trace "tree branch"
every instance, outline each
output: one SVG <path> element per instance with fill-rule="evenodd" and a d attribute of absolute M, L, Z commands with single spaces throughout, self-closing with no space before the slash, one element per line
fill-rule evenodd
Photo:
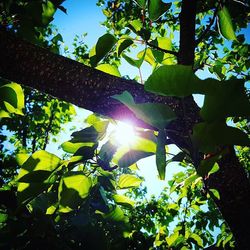
<path fill-rule="evenodd" d="M 165 49 L 163 49 L 147 41 L 146 40 L 146 45 L 148 45 L 150 47 L 165 53 L 171 54 L 177 57 L 178 56 L 178 52 L 177 51 L 173 51 Z"/>
<path fill-rule="evenodd" d="M 206 28 L 199 38 L 195 41 L 195 44 L 198 45 L 204 38 L 210 30 L 212 26 L 213 25 L 217 15 L 219 7 L 217 6 L 214 11 L 214 13 L 212 19 L 210 19 L 210 23 L 206 26 Z"/>

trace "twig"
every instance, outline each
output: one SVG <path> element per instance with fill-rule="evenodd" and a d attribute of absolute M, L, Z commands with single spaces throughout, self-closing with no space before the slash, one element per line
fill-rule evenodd
<path fill-rule="evenodd" d="M 195 41 L 195 44 L 198 45 L 200 43 L 210 30 L 212 26 L 214 23 L 215 19 L 217 15 L 217 13 L 219 9 L 218 5 L 214 11 L 214 13 L 212 19 L 211 18 L 210 22 L 206 27 L 206 28 L 199 38 Z"/>
<path fill-rule="evenodd" d="M 147 41 L 146 40 L 146 45 L 150 46 L 152 48 L 156 49 L 165 53 L 168 53 L 173 55 L 177 57 L 178 56 L 178 52 L 177 51 L 173 51 L 165 49 L 163 49 Z"/>

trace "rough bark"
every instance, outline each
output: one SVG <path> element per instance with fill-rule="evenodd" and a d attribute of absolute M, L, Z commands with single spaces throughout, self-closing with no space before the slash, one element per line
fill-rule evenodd
<path fill-rule="evenodd" d="M 151 94 L 144 91 L 143 86 L 135 82 L 130 81 L 112 76 L 88 67 L 69 59 L 51 53 L 46 50 L 23 41 L 0 30 L 0 76 L 9 80 L 15 81 L 22 84 L 36 89 L 84 108 L 116 119 L 131 120 L 139 126 L 147 127 L 149 126 L 140 121 L 126 108 L 118 102 L 110 97 L 115 94 L 119 94 L 126 90 L 132 94 L 137 102 L 152 102 L 168 104 L 176 113 L 178 118 L 175 122 L 171 123 L 169 128 L 174 129 L 175 133 L 169 133 L 168 135 L 178 146 L 182 147 L 189 148 L 189 136 L 192 131 L 193 125 L 200 120 L 198 113 L 199 109 L 190 96 L 183 101 L 177 98 L 166 97 L 162 97 Z M 246 241 L 246 232 L 242 225 L 244 220 L 248 223 L 248 214 L 250 210 L 248 203 L 250 191 L 249 183 L 241 168 L 236 158 L 232 154 L 227 158 L 222 160 L 220 165 L 223 170 L 213 175 L 213 178 L 209 179 L 209 188 L 216 188 L 220 193 L 221 199 L 217 204 L 224 217 L 234 233 L 239 246 L 244 249 Z M 234 185 L 237 185 L 237 194 L 235 191 Z M 228 203 L 228 197 L 232 198 Z"/>

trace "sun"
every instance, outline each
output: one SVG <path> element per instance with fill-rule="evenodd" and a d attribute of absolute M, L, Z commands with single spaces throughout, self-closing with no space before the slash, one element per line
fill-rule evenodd
<path fill-rule="evenodd" d="M 127 122 L 122 122 L 118 121 L 116 125 L 112 125 L 113 128 L 112 129 L 113 138 L 115 142 L 116 143 L 122 146 L 132 146 L 135 142 L 137 137 L 136 132 L 134 128 L 131 123 Z"/>

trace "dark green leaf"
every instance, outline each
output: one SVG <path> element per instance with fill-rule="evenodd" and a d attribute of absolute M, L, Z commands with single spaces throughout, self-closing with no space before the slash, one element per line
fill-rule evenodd
<path fill-rule="evenodd" d="M 198 124 L 194 126 L 192 139 L 194 143 L 198 146 L 201 151 L 207 153 L 215 152 L 217 147 L 220 147 L 224 145 L 233 145 L 250 146 L 250 141 L 248 137 L 245 133 L 238 129 L 233 127 L 228 127 L 225 123 L 221 122 L 207 123 L 203 122 Z"/>
<path fill-rule="evenodd" d="M 159 132 L 157 137 L 157 141 L 156 158 L 156 162 L 157 168 L 159 175 L 160 180 L 164 180 L 165 179 L 166 161 L 166 151 L 165 147 L 166 143 L 166 135 L 164 130 L 159 130 Z"/>
<path fill-rule="evenodd" d="M 170 9 L 171 5 L 171 3 L 165 3 L 161 0 L 150 0 L 149 3 L 149 7 L 148 5 L 149 11 L 149 18 L 154 21 L 156 20 L 167 11 Z"/>
<path fill-rule="evenodd" d="M 125 39 L 121 38 L 121 40 L 119 40 L 117 47 L 117 52 L 119 57 L 123 51 L 129 47 L 129 46 L 133 44 L 133 41 L 132 40 L 127 38 L 128 39 L 123 38 Z"/>
<path fill-rule="evenodd" d="M 169 96 L 177 96 L 182 97 L 197 93 L 203 94 L 207 93 L 216 87 L 218 81 L 211 79 L 201 80 L 194 74 L 191 66 L 177 65 L 164 65 L 155 70 L 146 81 L 144 86 L 147 91 L 162 95 Z"/>
<path fill-rule="evenodd" d="M 93 67 L 95 67 L 98 63 L 100 61 L 108 54 L 113 47 L 117 41 L 116 39 L 113 35 L 109 34 L 106 34 L 99 38 L 96 44 L 91 50 L 89 55 L 90 57 L 90 62 Z"/>
<path fill-rule="evenodd" d="M 235 117 L 244 116 L 250 116 L 250 103 L 247 96 L 245 92 L 244 84 L 244 80 L 230 80 L 226 81 L 218 82 L 217 86 L 213 90 L 213 91 L 205 96 L 204 104 L 200 112 L 204 120 L 211 121 L 221 119 L 231 116 L 237 116 Z"/>

